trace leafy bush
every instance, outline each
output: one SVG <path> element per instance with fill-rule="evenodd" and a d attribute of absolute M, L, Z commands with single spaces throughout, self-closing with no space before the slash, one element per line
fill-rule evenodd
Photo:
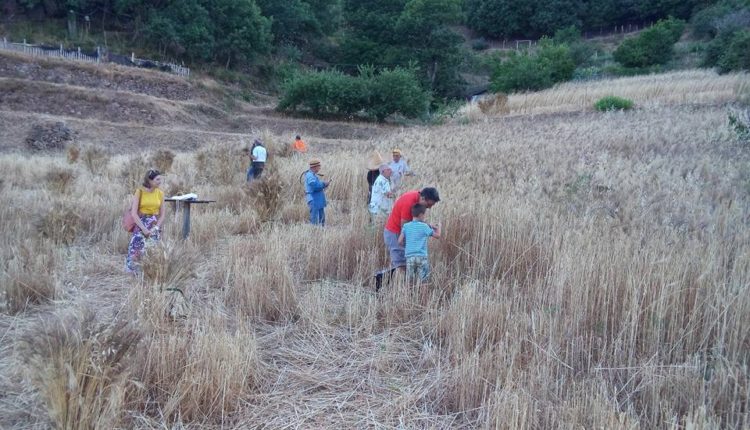
<path fill-rule="evenodd" d="M 634 105 L 633 101 L 631 100 L 615 96 L 607 96 L 598 100 L 595 104 L 595 108 L 599 111 L 628 110 L 632 109 Z"/>
<path fill-rule="evenodd" d="M 666 64 L 672 57 L 674 44 L 678 41 L 684 29 L 684 22 L 673 18 L 660 21 L 649 29 L 645 30 L 636 37 L 627 39 L 621 43 L 614 53 L 614 59 L 625 67 L 646 67 L 659 64 Z"/>
<path fill-rule="evenodd" d="M 508 60 L 497 65 L 491 76 L 491 90 L 494 92 L 510 92 L 522 90 L 539 90 L 553 86 L 548 72 L 540 65 L 538 59 L 527 53 L 512 53 Z"/>
<path fill-rule="evenodd" d="M 303 109 L 310 110 L 314 115 L 329 114 L 341 114 L 345 115 L 356 113 L 366 106 L 369 95 L 364 81 L 336 70 L 327 70 L 325 71 L 299 74 L 286 82 L 282 89 L 283 95 L 277 107 L 281 110 L 298 110 Z"/>
<path fill-rule="evenodd" d="M 427 111 L 430 97 L 420 86 L 413 70 L 400 68 L 389 70 L 384 70 L 370 79 L 369 84 L 370 101 L 366 109 L 367 113 L 380 121 L 392 114 L 398 113 L 406 117 L 414 118 L 419 116 Z"/>
<path fill-rule="evenodd" d="M 730 128 L 734 131 L 740 140 L 744 142 L 750 142 L 750 109 L 741 110 L 741 108 L 730 112 L 728 116 Z"/>
<path fill-rule="evenodd" d="M 278 105 L 278 109 L 288 111 L 310 110 L 314 115 L 348 115 L 363 114 L 381 121 L 393 114 L 399 114 L 409 117 L 416 117 L 426 112 L 430 99 L 430 94 L 422 89 L 413 69 L 397 68 L 376 73 L 372 67 L 361 67 L 359 76 L 352 76 L 333 70 L 300 74 L 286 82 L 282 91 L 283 95 Z"/>
<path fill-rule="evenodd" d="M 582 37 L 581 32 L 579 28 L 571 25 L 567 27 L 559 29 L 554 33 L 553 39 L 555 43 L 560 44 L 567 44 L 569 45 L 581 41 Z"/>
<path fill-rule="evenodd" d="M 720 54 L 717 65 L 720 73 L 727 73 L 733 71 L 750 70 L 750 30 L 743 30 L 735 33 Z"/>
<path fill-rule="evenodd" d="M 571 79 L 575 70 L 575 64 L 571 56 L 570 49 L 566 44 L 557 45 L 548 39 L 543 39 L 540 43 L 540 48 L 536 54 L 525 53 L 521 54 L 513 53 L 506 61 L 497 63 L 491 77 L 491 90 L 495 92 L 502 92 L 507 93 L 522 90 L 539 90 L 548 88 L 557 83 L 567 81 Z"/>
<path fill-rule="evenodd" d="M 550 39 L 544 38 L 540 41 L 540 48 L 537 55 L 541 65 L 548 71 L 552 84 L 567 81 L 571 79 L 576 65 L 571 54 L 570 46 L 563 44 L 554 44 Z"/>
<path fill-rule="evenodd" d="M 747 8 L 748 4 L 745 0 L 724 0 L 696 12 L 691 19 L 692 36 L 701 39 L 708 39 L 716 37 L 722 31 L 727 31 L 727 25 L 731 25 L 748 12 Z"/>

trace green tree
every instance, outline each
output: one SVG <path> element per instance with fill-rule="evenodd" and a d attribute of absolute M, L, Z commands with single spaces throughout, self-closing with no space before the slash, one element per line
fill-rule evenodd
<path fill-rule="evenodd" d="M 406 0 L 344 0 L 344 11 L 345 29 L 342 35 L 341 48 L 341 62 L 352 65 L 352 71 L 360 64 L 389 65 L 400 64 L 407 56 L 398 48 L 399 43 L 395 30 L 396 23 L 406 3 Z"/>
<path fill-rule="evenodd" d="M 368 114 L 374 117 L 379 121 L 383 121 L 389 116 L 397 113 L 410 118 L 417 117 L 427 112 L 430 100 L 429 94 L 421 87 L 413 69 L 398 68 L 382 71 L 370 79 L 370 100 L 367 110 Z"/>
<path fill-rule="evenodd" d="M 550 36 L 560 29 L 571 26 L 580 27 L 581 23 L 580 16 L 583 5 L 582 0 L 537 0 L 534 8 L 534 12 L 529 21 L 529 26 L 534 35 L 546 35 Z"/>
<path fill-rule="evenodd" d="M 192 60 L 210 60 L 214 46 L 213 31 L 213 26 L 207 11 L 197 0 L 171 0 L 162 8 L 153 8 L 149 10 L 144 28 L 144 35 L 147 43 L 158 48 L 162 53 L 180 56 L 186 56 Z"/>
<path fill-rule="evenodd" d="M 500 61 L 496 64 L 491 76 L 491 90 L 495 92 L 506 92 L 537 90 L 548 88 L 557 83 L 568 81 L 572 78 L 575 66 L 569 47 L 564 44 L 555 44 L 551 39 L 543 38 L 540 42 L 540 49 L 535 53 L 514 53 L 504 62 Z"/>
<path fill-rule="evenodd" d="M 693 36 L 697 38 L 711 39 L 717 36 L 721 30 L 727 31 L 727 24 L 731 25 L 731 19 L 727 19 L 733 14 L 742 15 L 747 12 L 750 5 L 750 0 L 724 0 L 696 12 L 691 18 L 691 31 Z"/>
<path fill-rule="evenodd" d="M 215 32 L 214 37 L 216 41 L 214 51 L 214 58 L 229 66 L 234 62 L 244 62 L 252 59 L 259 54 L 267 53 L 270 49 L 272 40 L 271 29 L 271 24 L 268 18 L 262 16 L 259 8 L 253 0 L 203 0 L 208 10 Z"/>
<path fill-rule="evenodd" d="M 310 4 L 301 0 L 290 0 L 286 1 L 270 0 L 258 0 L 258 4 L 264 16 L 272 20 L 271 30 L 277 43 L 291 43 L 297 45 L 303 45 L 312 38 L 316 38 L 322 36 L 322 28 Z"/>
<path fill-rule="evenodd" d="M 615 60 L 624 66 L 638 68 L 667 63 L 672 57 L 674 45 L 680 37 L 684 29 L 684 22 L 671 18 L 659 22 L 650 28 L 642 32 L 636 37 L 627 39 L 620 44 L 613 55 Z"/>
<path fill-rule="evenodd" d="M 491 84 L 490 89 L 494 92 L 499 92 L 508 93 L 518 91 L 540 90 L 550 87 L 552 83 L 549 73 L 543 68 L 540 65 L 536 58 L 527 52 L 518 54 L 520 53 L 513 52 L 507 60 L 497 64 L 491 76 Z"/>
<path fill-rule="evenodd" d="M 530 30 L 529 18 L 533 13 L 534 9 L 532 0 L 467 0 L 466 6 L 467 12 L 467 24 L 471 28 L 486 36 L 498 38 L 505 38 L 513 36 L 529 34 Z"/>
<path fill-rule="evenodd" d="M 540 47 L 536 55 L 541 68 L 545 69 L 549 75 L 552 84 L 568 81 L 572 78 L 576 65 L 572 57 L 569 46 L 565 44 L 555 44 L 551 39 L 543 38 L 539 43 Z"/>
<path fill-rule="evenodd" d="M 441 95 L 448 96 L 455 95 L 459 85 L 458 68 L 462 60 L 460 45 L 463 39 L 447 26 L 457 23 L 461 18 L 461 5 L 459 0 L 410 0 L 404 8 L 396 23 L 395 30 L 400 42 L 407 50 L 409 58 L 416 61 L 420 66 L 426 87 Z"/>
<path fill-rule="evenodd" d="M 718 60 L 718 68 L 720 73 L 727 73 L 733 71 L 750 71 L 750 30 L 742 30 L 734 33 L 728 44 L 721 54 Z"/>

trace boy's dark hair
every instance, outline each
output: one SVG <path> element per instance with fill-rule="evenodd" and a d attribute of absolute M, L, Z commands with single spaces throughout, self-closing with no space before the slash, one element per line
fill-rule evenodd
<path fill-rule="evenodd" d="M 420 192 L 420 194 L 425 200 L 429 200 L 432 201 L 436 203 L 440 201 L 440 198 L 437 189 L 432 187 L 425 187 L 427 188 L 423 188 Z"/>
<path fill-rule="evenodd" d="M 413 218 L 419 217 L 420 216 L 426 213 L 426 206 L 418 203 L 411 207 L 411 214 Z"/>

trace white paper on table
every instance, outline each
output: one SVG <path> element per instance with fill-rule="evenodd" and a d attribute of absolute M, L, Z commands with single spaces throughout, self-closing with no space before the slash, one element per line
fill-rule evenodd
<path fill-rule="evenodd" d="M 188 194 L 172 196 L 170 199 L 179 200 L 179 201 L 190 200 L 197 200 L 198 198 L 197 194 L 193 193 L 188 193 Z"/>

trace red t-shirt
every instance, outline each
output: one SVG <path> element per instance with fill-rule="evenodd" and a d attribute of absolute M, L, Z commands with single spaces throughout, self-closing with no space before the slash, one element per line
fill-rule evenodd
<path fill-rule="evenodd" d="M 385 225 L 385 229 L 397 235 L 401 233 L 402 220 L 406 222 L 412 221 L 413 218 L 411 212 L 412 207 L 419 202 L 420 198 L 419 190 L 413 190 L 405 193 L 397 199 L 392 209 L 392 211 Z"/>

